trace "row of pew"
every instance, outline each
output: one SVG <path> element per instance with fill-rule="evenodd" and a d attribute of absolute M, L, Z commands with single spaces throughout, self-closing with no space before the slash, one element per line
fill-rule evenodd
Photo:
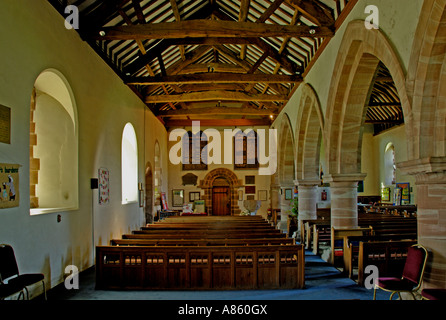
<path fill-rule="evenodd" d="M 322 255 L 324 248 L 329 251 L 328 262 L 341 270 L 352 279 L 356 279 L 359 285 L 363 285 L 367 274 L 366 269 L 370 264 L 377 267 L 381 276 L 391 276 L 401 274 L 408 248 L 417 242 L 417 217 L 411 217 L 377 214 L 358 214 L 358 227 L 350 228 L 332 228 L 330 219 L 301 220 L 301 241 L 306 249 L 311 250 L 316 254 Z"/>
<path fill-rule="evenodd" d="M 304 275 L 305 254 L 303 246 L 274 227 L 260 216 L 172 216 L 134 231 L 130 234 L 123 234 L 120 239 L 112 239 L 109 246 L 97 246 L 96 251 L 96 288 L 103 289 L 189 290 L 260 289 L 280 289 L 303 288 L 305 284 Z"/>

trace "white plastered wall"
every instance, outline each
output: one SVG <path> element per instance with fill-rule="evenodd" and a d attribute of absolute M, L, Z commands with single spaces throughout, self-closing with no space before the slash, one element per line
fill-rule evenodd
<path fill-rule="evenodd" d="M 48 288 L 63 282 L 65 266 L 74 265 L 82 271 L 94 264 L 94 245 L 107 245 L 111 239 L 140 226 L 144 220 L 143 210 L 138 203 L 121 204 L 121 137 L 125 125 L 128 121 L 134 126 L 138 142 L 138 182 L 144 182 L 144 169 L 147 159 L 153 159 L 153 144 L 158 140 L 164 154 L 166 150 L 167 135 L 164 128 L 139 99 L 78 35 L 76 31 L 64 29 L 64 20 L 46 0 L 27 1 L 0 1 L 0 37 L 2 44 L 0 55 L 0 103 L 11 108 L 11 144 L 0 143 L 0 162 L 20 164 L 20 207 L 0 210 L 0 243 L 9 243 L 14 247 L 21 272 L 41 272 L 45 274 Z M 72 90 L 76 104 L 79 129 L 79 150 L 78 154 L 79 172 L 79 209 L 31 216 L 29 205 L 29 133 L 31 93 L 35 82 L 41 71 L 53 69 L 64 75 Z M 98 191 L 90 189 L 90 178 L 98 178 L 98 170 L 102 166 L 110 171 L 110 202 L 101 206 L 98 202 Z M 168 174 L 167 162 L 163 162 L 163 173 Z"/>

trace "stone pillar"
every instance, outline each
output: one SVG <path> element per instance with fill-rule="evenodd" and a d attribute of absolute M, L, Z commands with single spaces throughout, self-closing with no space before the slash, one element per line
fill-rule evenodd
<path fill-rule="evenodd" d="M 429 254 L 428 264 L 425 271 L 424 282 L 424 287 L 433 287 L 446 288 L 446 157 L 436 157 L 432 158 L 409 161 L 398 164 L 398 168 L 404 173 L 413 175 L 416 180 L 417 204 L 418 238 L 418 242 L 428 250 Z"/>
<path fill-rule="evenodd" d="M 331 226 L 337 228 L 351 228 L 359 226 L 358 225 L 357 192 L 358 182 L 363 180 L 367 174 L 334 174 L 330 175 L 324 176 L 324 182 L 330 183 L 331 201 Z"/>
<path fill-rule="evenodd" d="M 295 180 L 295 185 L 298 186 L 298 210 L 299 214 L 298 217 L 299 221 L 307 219 L 317 219 L 317 202 L 318 192 L 317 188 L 321 181 L 315 181 Z M 300 229 L 300 222 L 299 227 Z"/>
<path fill-rule="evenodd" d="M 286 189 L 291 189 L 293 195 L 294 190 L 294 186 L 289 185 L 291 186 L 281 186 L 280 188 L 281 190 L 280 201 L 281 217 L 280 221 L 278 221 L 277 225 L 278 229 L 282 230 L 284 232 L 288 231 L 287 230 L 287 225 L 288 217 L 292 207 L 291 205 L 292 199 L 286 200 L 285 197 Z"/>

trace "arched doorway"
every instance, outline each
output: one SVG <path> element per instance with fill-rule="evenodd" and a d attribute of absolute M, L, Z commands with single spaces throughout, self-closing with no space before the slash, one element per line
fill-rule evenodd
<path fill-rule="evenodd" d="M 226 178 L 222 177 L 214 180 L 212 188 L 212 214 L 218 216 L 222 216 L 231 215 L 231 206 L 230 187 L 229 183 Z"/>
<path fill-rule="evenodd" d="M 211 171 L 205 176 L 204 180 L 201 180 L 199 187 L 204 190 L 203 201 L 204 199 L 207 212 L 210 215 L 220 214 L 235 215 L 239 214 L 240 210 L 237 204 L 238 196 L 238 190 L 242 185 L 242 181 L 238 179 L 235 173 L 228 169 L 224 168 L 219 168 Z M 214 189 L 215 187 L 215 197 L 222 197 L 214 203 Z M 220 206 L 226 206 L 227 209 L 223 208 L 217 208 Z M 215 209 L 218 210 L 214 212 L 214 205 L 215 203 Z"/>

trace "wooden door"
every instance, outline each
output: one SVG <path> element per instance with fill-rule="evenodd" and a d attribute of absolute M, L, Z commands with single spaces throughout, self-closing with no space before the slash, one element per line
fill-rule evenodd
<path fill-rule="evenodd" d="M 223 186 L 221 187 L 215 187 L 213 188 L 212 197 L 212 214 L 215 215 L 219 215 L 221 216 L 226 215 L 230 215 L 230 207 L 231 203 L 230 198 L 230 188 L 228 187 Z"/>

